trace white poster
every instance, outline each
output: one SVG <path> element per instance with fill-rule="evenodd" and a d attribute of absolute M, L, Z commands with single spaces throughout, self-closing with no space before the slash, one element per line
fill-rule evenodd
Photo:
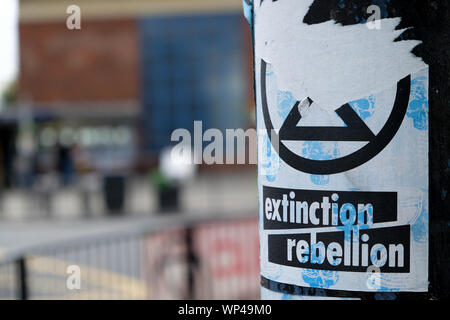
<path fill-rule="evenodd" d="M 284 284 L 308 288 L 364 292 L 427 292 L 428 285 L 428 66 L 411 52 L 420 42 L 411 40 L 395 41 L 405 30 L 396 30 L 401 18 L 382 19 L 373 24 L 369 22 L 344 26 L 332 20 L 313 24 L 306 23 L 305 19 L 313 0 L 265 0 L 254 3 L 255 71 L 258 129 L 265 134 L 259 134 L 259 205 L 261 248 L 261 270 L 263 283 Z"/>

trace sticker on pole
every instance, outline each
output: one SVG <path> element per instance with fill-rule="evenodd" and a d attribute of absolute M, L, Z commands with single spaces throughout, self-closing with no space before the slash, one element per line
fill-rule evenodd
<path fill-rule="evenodd" d="M 400 38 L 405 30 L 399 28 L 401 17 L 380 18 L 376 27 L 371 27 L 370 22 L 339 23 L 317 13 L 325 6 L 310 0 L 267 1 L 254 3 L 255 70 L 258 130 L 265 133 L 259 137 L 259 180 L 261 255 L 261 270 L 263 281 L 271 290 L 282 285 L 354 292 L 426 292 L 428 288 L 428 67 L 412 50 L 421 42 Z"/>

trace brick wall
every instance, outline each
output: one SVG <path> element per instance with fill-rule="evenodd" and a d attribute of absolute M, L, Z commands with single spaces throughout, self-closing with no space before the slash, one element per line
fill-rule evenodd
<path fill-rule="evenodd" d="M 20 36 L 20 94 L 22 98 L 30 99 L 34 102 L 51 102 L 64 101 L 68 102 L 91 101 L 135 100 L 139 98 L 139 55 L 137 26 L 135 20 L 122 20 L 83 21 L 81 30 L 67 30 L 65 22 L 35 23 L 21 23 L 19 28 Z"/>

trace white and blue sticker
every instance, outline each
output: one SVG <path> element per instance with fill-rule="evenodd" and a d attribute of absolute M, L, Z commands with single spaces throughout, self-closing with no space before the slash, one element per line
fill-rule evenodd
<path fill-rule="evenodd" d="M 379 29 L 369 27 L 364 23 L 345 25 L 330 21 L 312 24 L 304 22 L 313 0 L 267 0 L 254 3 L 255 74 L 258 130 L 265 133 L 259 135 L 259 206 L 261 249 L 261 274 L 264 283 L 337 291 L 383 293 L 428 291 L 428 129 L 428 66 L 411 52 L 420 42 L 416 40 L 397 40 L 404 30 L 398 30 L 400 18 L 381 18 Z M 264 296 L 284 295 L 268 290 L 269 284 L 263 290 Z"/>

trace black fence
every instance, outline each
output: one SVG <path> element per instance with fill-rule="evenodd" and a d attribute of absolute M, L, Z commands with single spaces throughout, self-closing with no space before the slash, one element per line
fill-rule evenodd
<path fill-rule="evenodd" d="M 253 216 L 229 218 L 192 219 L 180 216 L 165 223 L 144 223 L 127 230 L 45 244 L 4 253 L 0 260 L 0 299 L 258 299 L 260 287 L 259 282 L 259 249 L 257 218 Z"/>

